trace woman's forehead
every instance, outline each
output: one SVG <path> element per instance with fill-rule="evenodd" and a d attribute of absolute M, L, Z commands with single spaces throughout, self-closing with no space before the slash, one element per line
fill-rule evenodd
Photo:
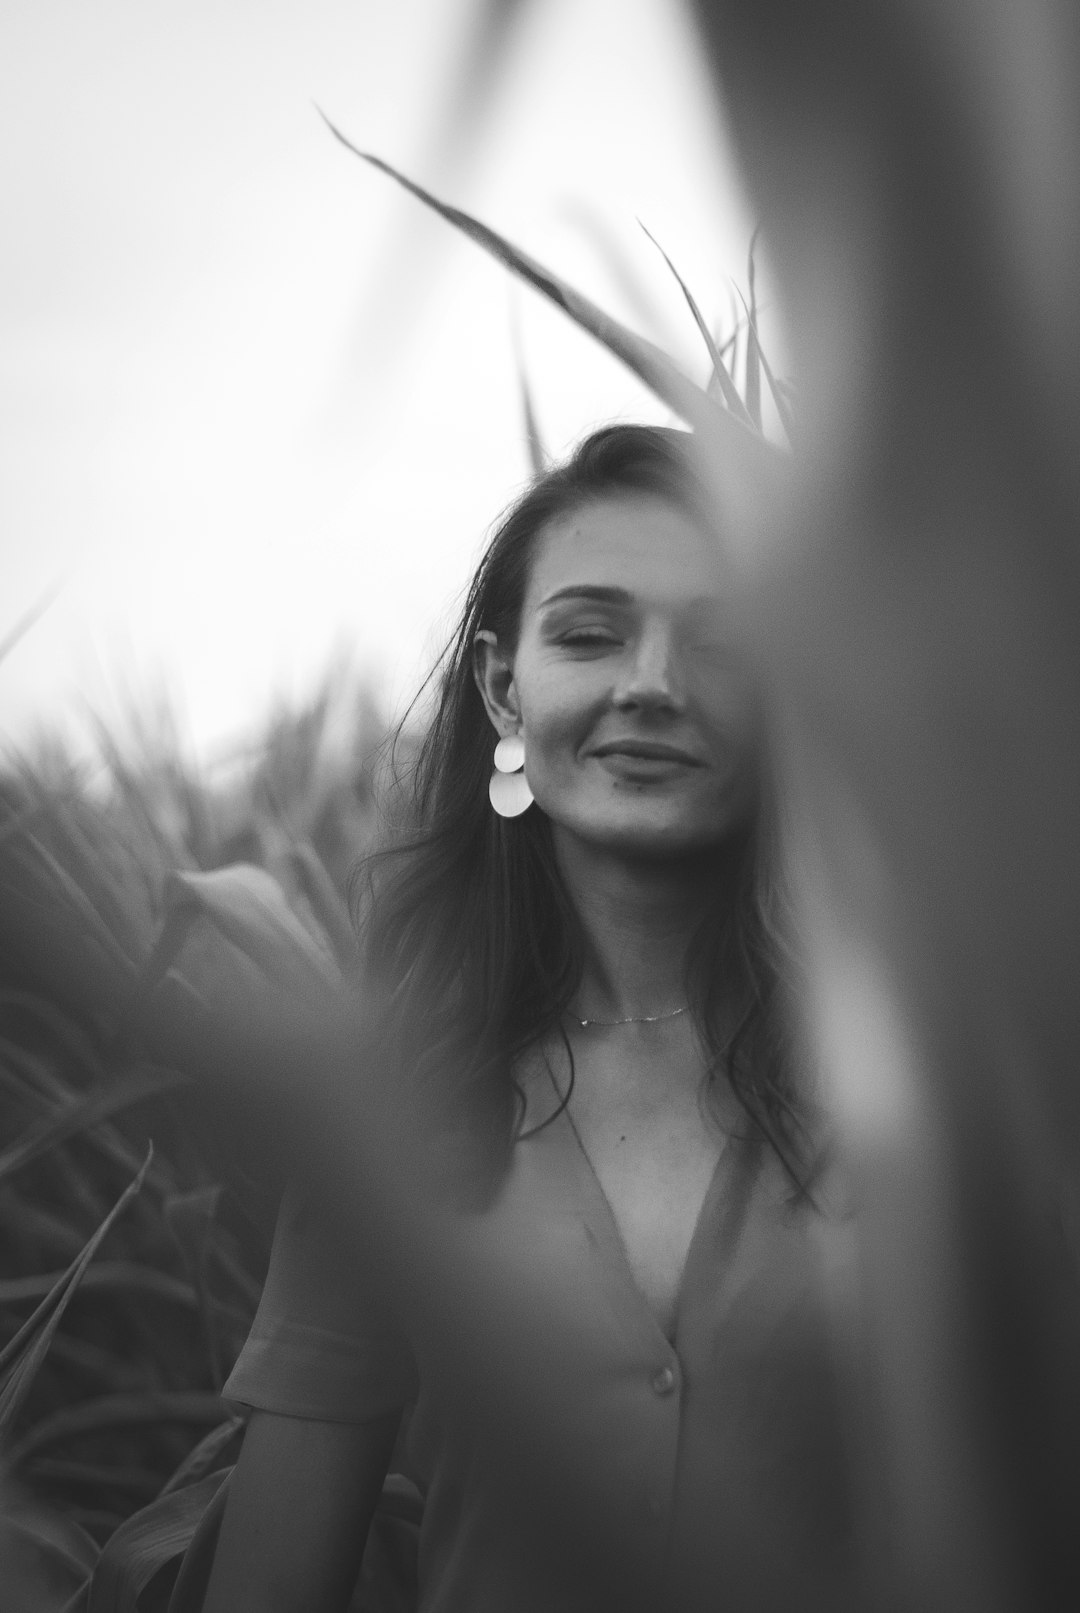
<path fill-rule="evenodd" d="M 719 548 L 689 513 L 674 502 L 652 493 L 630 494 L 591 503 L 553 519 L 538 535 L 526 593 L 525 610 L 539 609 L 553 595 L 568 589 L 619 589 L 636 599 L 675 603 L 720 595 L 722 584 Z"/>

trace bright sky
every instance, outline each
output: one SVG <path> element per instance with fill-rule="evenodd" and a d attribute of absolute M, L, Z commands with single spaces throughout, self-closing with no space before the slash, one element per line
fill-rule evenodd
<path fill-rule="evenodd" d="M 58 597 L 0 665 L 0 729 L 19 744 L 38 726 L 77 733 L 89 707 L 107 716 L 165 685 L 196 751 L 209 756 L 256 723 L 276 696 L 301 697 L 342 650 L 399 706 L 421 676 L 491 522 L 528 475 L 511 333 L 514 305 L 543 432 L 556 453 L 606 418 L 666 418 L 628 374 L 562 318 L 334 143 L 312 106 L 317 102 L 349 136 L 508 234 L 705 377 L 704 357 L 679 292 L 634 220 L 640 217 L 666 246 L 710 315 L 730 320 L 726 275 L 743 283 L 751 222 L 722 148 L 689 26 L 676 0 L 541 0 L 518 31 L 471 149 L 452 159 L 446 134 L 451 93 L 480 0 L 11 0 L 0 19 L 0 196 L 6 237 L 0 264 L 0 526 L 4 569 L 0 638 L 57 583 Z"/>

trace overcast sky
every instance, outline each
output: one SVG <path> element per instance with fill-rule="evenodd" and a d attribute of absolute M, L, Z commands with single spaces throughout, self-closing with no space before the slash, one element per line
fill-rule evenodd
<path fill-rule="evenodd" d="M 452 96 L 478 4 L 472 0 L 7 0 L 0 21 L 0 412 L 1 636 L 56 584 L 59 595 L 0 666 L 2 731 L 21 744 L 34 724 L 75 730 L 89 707 L 114 720 L 119 704 L 167 686 L 195 749 L 206 755 L 244 733 L 279 695 L 303 697 L 335 652 L 346 651 L 398 705 L 421 675 L 490 523 L 527 476 L 511 331 L 514 306 L 543 431 L 557 453 L 607 418 L 667 418 L 622 369 L 540 302 L 336 145 L 313 109 L 318 102 L 346 133 L 510 235 L 704 376 L 701 348 L 677 290 L 635 222 L 640 216 L 679 264 L 710 316 L 729 317 L 728 275 L 743 283 L 751 221 L 727 160 L 686 20 L 676 0 L 542 0 L 512 42 L 498 86 L 471 143 L 448 139 Z"/>

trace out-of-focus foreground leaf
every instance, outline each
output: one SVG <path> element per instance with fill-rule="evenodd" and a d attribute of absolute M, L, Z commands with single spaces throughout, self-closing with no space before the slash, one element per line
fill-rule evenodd
<path fill-rule="evenodd" d="M 1016 8 L 973 0 L 871 0 L 855 8 L 838 0 L 694 0 L 693 9 L 758 214 L 766 221 L 799 383 L 803 454 L 770 537 L 742 548 L 745 633 L 770 695 L 807 934 L 819 1065 L 837 1115 L 858 1203 L 848 1357 L 873 1595 L 905 1613 L 1010 1613 L 1080 1604 L 1076 1274 L 1060 1232 L 1059 1199 L 1080 1164 L 1080 579 L 1075 538 L 1080 526 L 1080 302 L 1075 295 L 1080 217 L 1080 11 L 1045 0 Z"/>

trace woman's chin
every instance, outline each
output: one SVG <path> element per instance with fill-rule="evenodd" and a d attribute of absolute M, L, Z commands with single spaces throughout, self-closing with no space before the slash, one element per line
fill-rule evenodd
<path fill-rule="evenodd" d="M 636 810 L 609 814 L 601 819 L 593 818 L 585 822 L 555 824 L 556 836 L 561 828 L 583 847 L 605 857 L 622 856 L 635 861 L 659 861 L 695 858 L 721 847 L 737 830 L 739 824 L 723 821 L 693 822 L 661 812 Z"/>

